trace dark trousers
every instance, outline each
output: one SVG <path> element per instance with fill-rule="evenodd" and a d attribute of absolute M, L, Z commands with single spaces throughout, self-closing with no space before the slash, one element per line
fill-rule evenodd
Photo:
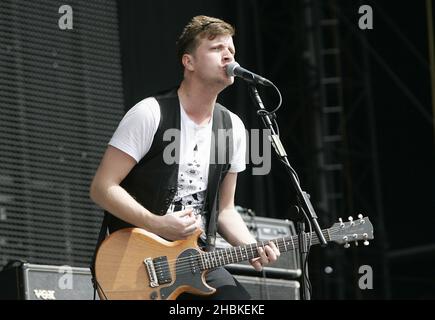
<path fill-rule="evenodd" d="M 225 269 L 223 267 L 219 267 L 210 271 L 206 276 L 206 281 L 208 285 L 216 289 L 216 291 L 213 295 L 205 296 L 201 296 L 195 295 L 188 293 L 184 293 L 179 296 L 176 300 L 250 300 L 251 297 L 244 287 Z"/>

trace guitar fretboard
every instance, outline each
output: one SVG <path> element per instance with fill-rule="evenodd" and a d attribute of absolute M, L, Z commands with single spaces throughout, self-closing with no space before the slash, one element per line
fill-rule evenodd
<path fill-rule="evenodd" d="M 264 248 L 268 243 L 270 241 L 262 241 L 250 244 L 243 246 L 231 247 L 224 249 L 220 249 L 205 253 L 199 255 L 199 262 L 201 270 L 207 270 L 213 268 L 222 266 L 233 263 L 236 263 L 253 259 L 259 257 L 258 248 L 260 247 Z M 280 252 L 285 252 L 297 250 L 299 249 L 299 239 L 297 235 L 291 237 L 279 238 L 271 241 L 276 245 Z M 308 242 L 311 235 L 312 237 L 311 245 L 319 244 L 320 242 L 316 234 L 313 232 L 310 234 L 305 234 L 307 242 Z M 330 237 L 327 229 L 321 231 L 322 232 L 326 240 L 330 242 Z"/>

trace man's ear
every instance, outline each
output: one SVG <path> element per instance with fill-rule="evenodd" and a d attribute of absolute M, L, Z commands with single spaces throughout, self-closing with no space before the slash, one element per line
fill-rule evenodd
<path fill-rule="evenodd" d="M 184 54 L 182 58 L 182 63 L 185 69 L 189 71 L 194 71 L 193 60 L 194 59 L 192 55 L 188 54 Z"/>

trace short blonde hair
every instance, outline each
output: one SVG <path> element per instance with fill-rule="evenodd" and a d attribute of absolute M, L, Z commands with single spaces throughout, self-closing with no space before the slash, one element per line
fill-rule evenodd
<path fill-rule="evenodd" d="M 180 64 L 184 54 L 191 54 L 195 51 L 199 44 L 199 40 L 203 39 L 207 36 L 209 40 L 213 40 L 216 36 L 225 35 L 233 36 L 235 33 L 235 28 L 228 23 L 222 20 L 217 18 L 201 15 L 193 17 L 190 21 L 185 27 L 177 42 L 177 57 Z"/>

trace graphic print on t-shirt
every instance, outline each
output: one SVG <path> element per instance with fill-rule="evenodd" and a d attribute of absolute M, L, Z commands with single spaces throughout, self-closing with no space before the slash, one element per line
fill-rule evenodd
<path fill-rule="evenodd" d="M 168 211 L 177 211 L 185 209 L 192 208 L 198 220 L 198 226 L 205 231 L 206 219 L 203 211 L 207 186 L 207 182 L 204 176 L 208 171 L 204 166 L 203 162 L 199 153 L 201 149 L 201 143 L 189 141 L 189 152 L 183 153 L 183 159 L 180 159 L 178 178 L 177 191 L 176 195 Z M 205 232 L 203 232 L 200 237 L 205 241 Z"/>

